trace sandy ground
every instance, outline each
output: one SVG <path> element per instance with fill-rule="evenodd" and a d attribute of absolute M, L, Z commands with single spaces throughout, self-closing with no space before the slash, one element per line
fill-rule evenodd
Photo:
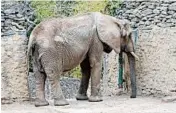
<path fill-rule="evenodd" d="M 71 105 L 59 107 L 57 106 L 53 106 L 53 101 L 50 101 L 50 105 L 45 107 L 34 107 L 33 103 L 25 102 L 21 103 L 17 103 L 2 105 L 1 108 L 1 113 L 176 113 L 176 102 L 172 102 L 166 103 L 167 102 L 162 102 L 161 99 L 157 99 L 152 97 L 138 97 L 135 99 L 130 99 L 129 96 L 118 96 L 114 97 L 104 97 L 104 101 L 96 103 L 91 103 L 87 101 L 77 101 L 74 99 L 72 99 L 68 100 L 70 104 Z"/>

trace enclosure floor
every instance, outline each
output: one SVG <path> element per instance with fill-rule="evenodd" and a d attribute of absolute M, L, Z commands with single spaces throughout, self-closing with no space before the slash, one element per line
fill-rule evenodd
<path fill-rule="evenodd" d="M 172 102 L 168 103 L 162 102 L 161 99 L 158 99 L 150 97 L 138 97 L 135 99 L 130 99 L 129 96 L 118 96 L 114 97 L 104 97 L 104 101 L 96 103 L 91 103 L 87 101 L 77 101 L 74 99 L 72 99 L 68 100 L 70 104 L 71 105 L 59 107 L 57 106 L 53 106 L 53 101 L 50 101 L 50 105 L 45 107 L 34 107 L 33 103 L 25 102 L 21 103 L 17 103 L 6 105 L 2 105 L 1 107 L 2 113 L 176 113 L 176 102 Z"/>

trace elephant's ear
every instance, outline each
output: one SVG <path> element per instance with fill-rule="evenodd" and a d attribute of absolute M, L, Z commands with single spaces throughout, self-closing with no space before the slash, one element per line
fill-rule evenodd
<path fill-rule="evenodd" d="M 121 28 L 122 26 L 119 21 L 115 18 L 107 15 L 99 14 L 97 14 L 96 17 L 96 23 L 98 35 L 100 40 L 104 43 L 111 47 L 113 49 L 114 49 L 115 52 L 118 53 L 120 52 L 120 39 L 122 35 L 122 34 L 126 34 L 122 32 Z"/>

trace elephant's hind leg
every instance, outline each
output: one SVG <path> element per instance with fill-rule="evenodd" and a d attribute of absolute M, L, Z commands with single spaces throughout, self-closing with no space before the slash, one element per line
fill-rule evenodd
<path fill-rule="evenodd" d="M 50 104 L 46 101 L 45 96 L 44 89 L 45 91 L 45 83 L 46 77 L 45 73 L 40 72 L 36 66 L 37 66 L 35 62 L 34 65 L 34 73 L 36 80 L 36 93 L 35 106 L 37 107 L 42 106 L 46 106 Z"/>
<path fill-rule="evenodd" d="M 76 98 L 78 100 L 88 100 L 87 94 L 88 84 L 89 86 L 90 72 L 90 66 L 89 59 L 87 58 L 81 63 L 80 67 L 81 66 L 82 77 L 79 90 L 78 91 Z"/>
<path fill-rule="evenodd" d="M 44 69 L 51 85 L 51 89 L 53 93 L 54 97 L 54 105 L 57 106 L 62 106 L 67 105 L 69 104 L 63 95 L 62 90 L 60 84 L 60 77 L 62 73 L 62 60 L 60 60 L 56 57 L 53 56 L 56 56 L 55 53 L 46 53 L 46 54 L 42 56 L 42 64 L 44 65 Z"/>

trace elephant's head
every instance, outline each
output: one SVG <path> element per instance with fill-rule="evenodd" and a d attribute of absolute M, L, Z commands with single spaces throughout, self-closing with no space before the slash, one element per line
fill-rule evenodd
<path fill-rule="evenodd" d="M 113 49 L 118 55 L 121 51 L 122 52 L 128 53 L 127 54 L 129 60 L 130 68 L 131 83 L 132 89 L 132 93 L 131 97 L 134 98 L 136 97 L 136 85 L 135 68 L 135 58 L 138 59 L 137 55 L 135 55 L 134 50 L 134 46 L 132 38 L 132 30 L 130 29 L 130 25 L 128 21 L 124 20 L 120 20 L 110 16 L 106 15 L 99 14 L 96 19 L 97 25 L 97 29 L 99 37 L 104 46 L 104 51 L 106 52 L 110 52 L 110 48 L 111 50 Z"/>
<path fill-rule="evenodd" d="M 139 58 L 138 57 L 134 52 L 134 43 L 132 39 L 132 31 L 130 27 L 130 23 L 126 20 L 122 20 L 122 25 L 121 29 L 122 27 L 121 32 L 122 32 L 121 39 L 121 43 L 120 41 L 121 45 L 121 52 L 124 52 L 128 54 L 129 53 L 134 56 L 138 61 Z"/>

